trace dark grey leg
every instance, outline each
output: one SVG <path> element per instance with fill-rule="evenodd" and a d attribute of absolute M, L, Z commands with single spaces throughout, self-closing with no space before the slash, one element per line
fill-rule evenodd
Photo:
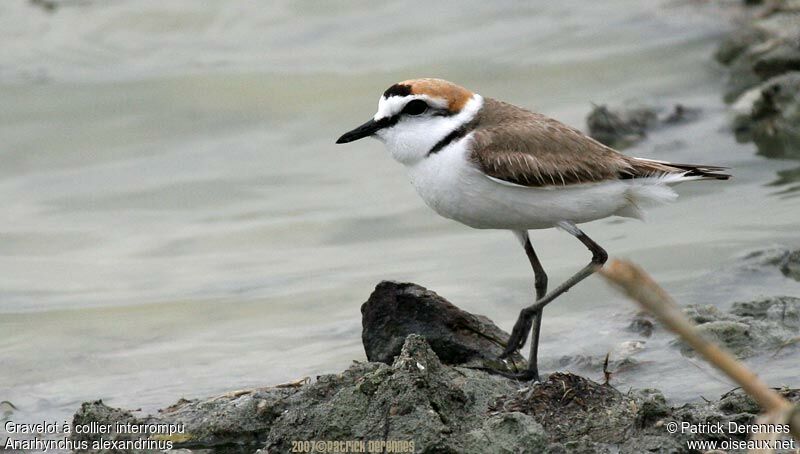
<path fill-rule="evenodd" d="M 534 273 L 535 281 L 536 301 L 540 300 L 546 295 L 547 291 L 548 278 L 531 244 L 528 233 L 525 231 L 525 237 L 524 248 Z M 531 346 L 529 358 L 529 373 L 535 381 L 539 381 L 538 366 L 538 350 L 542 317 L 542 310 L 534 314 L 531 336 Z"/>
<path fill-rule="evenodd" d="M 523 378 L 538 379 L 538 355 L 534 349 L 538 349 L 538 333 L 541 320 L 541 314 L 544 307 L 559 296 L 602 267 L 608 257 L 606 251 L 573 224 L 564 222 L 559 224 L 561 228 L 574 236 L 584 244 L 593 254 L 590 263 L 550 293 L 542 297 L 538 295 L 539 286 L 537 286 L 537 301 L 532 305 L 523 309 L 513 329 L 505 351 L 500 357 L 506 357 L 514 351 L 524 346 L 528 333 L 535 321 L 537 325 L 533 334 L 535 340 L 532 341 L 532 350 L 529 362 L 529 369 Z M 536 267 L 531 259 L 532 266 Z M 526 244 L 526 253 L 528 248 Z M 529 240 L 525 243 L 529 244 Z"/>

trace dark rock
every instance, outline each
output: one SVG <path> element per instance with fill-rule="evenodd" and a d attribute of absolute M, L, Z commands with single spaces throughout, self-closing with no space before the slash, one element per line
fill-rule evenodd
<path fill-rule="evenodd" d="M 638 406 L 638 410 L 636 414 L 636 424 L 641 427 L 645 427 L 652 426 L 656 424 L 671 413 L 671 409 L 667 404 L 665 397 L 659 391 L 652 389 L 640 390 L 640 401 Z"/>
<path fill-rule="evenodd" d="M 796 250 L 788 253 L 783 259 L 779 265 L 779 268 L 784 275 L 793 279 L 800 282 L 800 250 Z"/>
<path fill-rule="evenodd" d="M 743 413 L 758 414 L 760 411 L 760 406 L 748 395 L 740 393 L 728 393 L 721 398 L 718 404 L 718 408 L 723 412 L 727 414 L 738 414 Z"/>
<path fill-rule="evenodd" d="M 500 329 L 488 318 L 463 311 L 435 293 L 415 284 L 384 281 L 377 285 L 367 302 L 362 305 L 362 340 L 368 360 L 392 364 L 409 334 L 423 335 L 433 350 L 444 364 L 497 369 L 504 371 L 522 371 L 526 366 L 525 360 L 516 352 L 506 363 L 498 358 L 503 351 L 509 335 Z"/>
<path fill-rule="evenodd" d="M 646 135 L 646 131 L 657 122 L 656 112 L 652 109 L 644 107 L 627 109 L 610 110 L 604 105 L 594 107 L 586 119 L 589 130 L 589 135 L 603 144 L 620 149 L 625 148 L 643 139 Z"/>
<path fill-rule="evenodd" d="M 9 401 L 5 400 L 0 402 L 0 423 L 4 423 L 11 420 L 14 413 L 17 408 L 14 404 Z"/>
<path fill-rule="evenodd" d="M 750 356 L 754 353 L 749 346 L 757 341 L 751 335 L 750 326 L 742 322 L 726 320 L 721 320 L 717 321 L 709 321 L 698 326 L 698 331 L 713 341 L 718 344 L 723 345 L 740 357 Z"/>
<path fill-rule="evenodd" d="M 541 425 L 532 417 L 523 413 L 513 412 L 493 415 L 485 420 L 481 427 L 467 433 L 468 440 L 466 453 L 504 454 L 513 452 L 523 454 L 537 454 L 544 451 L 547 445 L 547 438 Z"/>
<path fill-rule="evenodd" d="M 800 70 L 800 43 L 794 42 L 789 43 L 783 42 L 774 46 L 760 55 L 754 62 L 753 67 L 754 71 L 763 81 L 787 72 Z"/>
<path fill-rule="evenodd" d="M 781 247 L 754 252 L 745 257 L 744 260 L 746 266 L 761 267 L 776 267 L 783 275 L 800 282 L 800 249 L 790 249 Z"/>
<path fill-rule="evenodd" d="M 547 452 L 550 454 L 614 454 L 619 451 L 611 448 L 613 447 L 592 442 L 588 437 L 581 437 L 580 439 L 567 441 L 562 443 L 556 442 L 550 445 Z"/>
<path fill-rule="evenodd" d="M 685 315 L 691 320 L 700 325 L 722 320 L 731 320 L 734 318 L 723 313 L 717 308 L 709 305 L 699 306 L 692 305 L 686 307 L 684 310 Z"/>
<path fill-rule="evenodd" d="M 488 445 L 482 435 L 502 446 L 508 445 L 520 450 L 523 445 L 514 437 L 520 437 L 530 444 L 527 452 L 541 452 L 545 438 L 541 427 L 530 418 L 511 415 L 491 420 L 485 416 L 489 400 L 514 390 L 513 381 L 481 371 L 444 366 L 421 336 L 410 335 L 391 367 L 379 362 L 353 367 L 340 376 L 331 376 L 322 386 L 318 382 L 288 400 L 289 409 L 272 425 L 266 445 L 267 452 L 289 452 L 291 440 L 321 439 L 326 440 L 353 439 L 414 441 L 414 452 L 476 452 L 484 452 Z M 324 393 L 317 390 L 321 386 L 325 387 Z"/>
<path fill-rule="evenodd" d="M 751 25 L 737 28 L 727 39 L 722 42 L 715 55 L 718 61 L 728 66 L 728 73 L 724 97 L 726 102 L 733 102 L 741 95 L 750 89 L 773 77 L 784 73 L 796 67 L 799 62 L 797 39 L 800 35 L 800 28 L 793 26 L 798 36 L 787 34 L 782 27 L 786 24 L 771 18 L 754 21 Z"/>
<path fill-rule="evenodd" d="M 74 415 L 72 423 L 73 427 L 87 425 L 94 423 L 115 427 L 116 424 L 132 424 L 136 425 L 139 421 L 135 418 L 131 412 L 106 406 L 101 400 L 90 402 L 86 402 L 82 404 L 80 410 Z M 139 436 L 129 433 L 120 433 L 115 431 L 103 435 L 104 439 L 109 441 L 136 440 Z M 76 431 L 69 435 L 73 441 L 79 443 L 84 441 L 89 447 L 97 435 L 89 433 L 83 433 Z"/>
<path fill-rule="evenodd" d="M 443 365 L 421 336 L 410 335 L 391 366 L 381 363 L 356 363 L 342 373 L 320 376 L 314 383 L 285 388 L 265 388 L 237 391 L 210 399 L 190 401 L 183 400 L 155 415 L 139 417 L 128 411 L 107 407 L 100 401 L 82 404 L 73 421 L 80 424 L 183 424 L 186 431 L 159 438 L 171 441 L 175 449 L 187 449 L 193 452 L 242 453 L 261 452 L 290 452 L 293 440 L 387 440 L 414 445 L 413 453 L 596 452 L 680 452 L 688 439 L 703 440 L 715 438 L 713 434 L 669 434 L 663 426 L 668 420 L 701 423 L 737 421 L 749 424 L 755 420 L 759 407 L 739 391 L 728 393 L 719 401 L 671 407 L 659 391 L 648 389 L 622 393 L 608 385 L 602 385 L 573 374 L 553 373 L 542 384 L 524 384 L 479 370 Z M 147 434 L 73 434 L 72 438 L 91 441 L 103 439 L 147 440 Z M 780 392 L 792 401 L 797 401 L 800 391 L 787 389 Z M 124 451 L 144 454 L 144 450 Z M 112 450 L 99 450 L 95 452 L 120 452 Z"/>
<path fill-rule="evenodd" d="M 739 391 L 725 394 L 719 402 L 692 403 L 672 408 L 658 390 L 631 390 L 624 394 L 607 384 L 600 384 L 573 374 L 553 372 L 543 383 L 523 383 L 478 369 L 444 364 L 422 335 L 410 334 L 390 365 L 380 362 L 356 363 L 339 374 L 321 375 L 312 383 L 302 380 L 273 387 L 236 391 L 209 399 L 181 401 L 155 414 L 144 416 L 106 406 L 100 401 L 84 403 L 74 417 L 74 424 L 171 424 L 181 428 L 180 432 L 155 435 L 130 433 L 92 434 L 71 434 L 73 440 L 169 441 L 174 449 L 214 453 L 291 452 L 293 440 L 338 440 L 389 441 L 403 445 L 406 452 L 428 453 L 597 452 L 631 453 L 648 452 L 683 452 L 687 440 L 710 440 L 729 436 L 745 438 L 746 434 L 669 434 L 663 425 L 670 420 L 700 423 L 754 422 L 758 407 Z M 776 298 L 766 302 L 758 301 L 735 304 L 731 314 L 703 307 L 690 309 L 691 316 L 700 323 L 740 323 L 748 326 L 752 337 L 757 338 L 765 327 L 797 331 L 798 299 Z M 378 304 L 401 304 L 399 300 L 423 298 L 431 307 L 459 314 L 456 319 L 473 323 L 472 315 L 448 309 L 437 295 L 413 284 L 382 283 L 376 290 Z M 795 402 L 800 396 L 799 390 L 780 390 L 783 395 Z M 153 450 L 129 449 L 123 452 L 142 454 Z M 99 449 L 92 452 L 122 452 L 114 449 Z M 622 350 L 637 350 L 629 342 Z"/>
<path fill-rule="evenodd" d="M 73 424 L 87 424 L 94 422 L 101 424 L 112 424 L 121 423 L 141 426 L 147 424 L 173 424 L 182 428 L 182 432 L 158 433 L 159 440 L 171 442 L 175 448 L 213 448 L 219 452 L 236 453 L 249 453 L 259 448 L 266 439 L 271 424 L 285 410 L 284 399 L 298 391 L 294 389 L 266 388 L 234 392 L 205 400 L 181 400 L 168 408 L 161 410 L 158 414 L 145 417 L 136 417 L 130 412 L 109 407 L 100 401 L 84 403 L 73 419 Z M 74 441 L 84 440 L 90 443 L 101 438 L 108 440 L 137 440 L 148 436 L 129 432 L 125 433 L 99 434 L 90 433 L 84 434 L 73 432 L 71 436 Z M 151 448 L 135 452 L 154 452 Z"/>
<path fill-rule="evenodd" d="M 739 113 L 734 120 L 734 130 L 738 141 L 743 142 L 753 141 L 761 154 L 768 157 L 785 158 L 800 158 L 800 71 L 794 71 L 771 79 L 742 96 L 735 106 Z"/>
<path fill-rule="evenodd" d="M 661 122 L 664 124 L 671 125 L 685 123 L 694 121 L 698 119 L 700 115 L 700 109 L 687 107 L 682 104 L 675 104 L 672 109 Z"/>
<path fill-rule="evenodd" d="M 630 146 L 644 139 L 648 131 L 660 126 L 671 125 L 693 121 L 697 119 L 700 113 L 699 109 L 687 107 L 681 104 L 677 104 L 670 110 L 659 107 L 630 105 L 610 110 L 606 105 L 595 106 L 586 118 L 590 136 L 602 143 L 615 148 L 622 149 Z"/>
<path fill-rule="evenodd" d="M 774 297 L 745 302 L 737 302 L 732 305 L 731 313 L 743 317 L 748 317 L 757 320 L 764 320 L 779 323 L 789 327 L 800 328 L 800 298 L 788 296 Z"/>
<path fill-rule="evenodd" d="M 787 1 L 775 1 L 767 3 L 760 12 L 751 15 L 745 25 L 738 27 L 720 45 L 715 55 L 716 59 L 729 67 L 724 98 L 726 102 L 735 102 L 734 109 L 737 114 L 733 121 L 736 138 L 741 142 L 755 142 L 760 154 L 768 157 L 787 158 L 800 158 L 800 54 L 800 3 Z"/>
<path fill-rule="evenodd" d="M 628 326 L 626 330 L 637 333 L 645 337 L 651 337 L 655 327 L 653 322 L 646 313 L 640 311 L 634 318 Z"/>
<path fill-rule="evenodd" d="M 620 452 L 625 453 L 656 452 L 685 452 L 686 440 L 721 440 L 729 438 L 746 439 L 747 434 L 667 434 L 664 424 L 671 421 L 683 421 L 700 424 L 719 422 L 725 426 L 731 421 L 753 423 L 759 411 L 758 406 L 750 405 L 751 401 L 738 390 L 725 395 L 723 401 L 700 404 L 687 404 L 676 408 L 669 405 L 663 395 L 657 390 L 647 389 L 622 393 L 610 386 L 596 383 L 572 374 L 555 373 L 550 375 L 547 381 L 531 389 L 523 389 L 515 394 L 503 396 L 492 403 L 490 410 L 501 413 L 517 412 L 531 415 L 543 426 L 551 442 L 548 452 L 555 453 L 585 452 L 590 453 Z M 796 392 L 787 390 L 782 393 L 790 399 L 796 400 Z"/>
<path fill-rule="evenodd" d="M 624 435 L 607 430 L 611 426 L 615 426 L 622 418 L 633 420 L 634 415 L 629 408 L 623 408 L 625 404 L 619 405 L 623 399 L 621 394 L 611 386 L 599 384 L 573 374 L 565 373 L 552 373 L 545 382 L 519 393 L 503 396 L 495 401 L 490 407 L 490 411 L 517 412 L 533 415 L 544 427 L 553 442 L 570 438 L 567 433 L 573 431 L 587 435 L 593 440 L 608 443 L 619 443 Z M 601 420 L 593 416 L 600 407 L 609 415 Z"/>
<path fill-rule="evenodd" d="M 413 452 L 478 453 L 488 449 L 484 437 L 488 437 L 499 446 L 510 446 L 520 452 L 542 452 L 546 439 L 542 427 L 527 415 L 502 415 L 492 418 L 486 416 L 489 401 L 517 389 L 514 381 L 478 370 L 444 366 L 422 337 L 412 334 L 391 366 L 381 363 L 357 363 L 342 373 L 320 376 L 315 383 L 306 385 L 299 383 L 296 388 L 266 388 L 238 391 L 202 401 L 182 401 L 152 416 L 138 417 L 127 411 L 109 408 L 99 402 L 85 403 L 74 417 L 76 422 L 148 424 L 157 423 L 185 424 L 185 433 L 170 436 L 175 449 L 212 449 L 216 452 L 254 452 L 260 447 L 267 452 L 290 452 L 292 440 L 390 440 L 415 443 Z M 95 440 L 109 435 L 87 434 L 85 439 Z M 129 440 L 147 435 L 126 434 Z"/>
<path fill-rule="evenodd" d="M 732 33 L 721 42 L 714 55 L 716 60 L 725 65 L 730 64 L 745 52 L 747 49 L 756 44 L 761 43 L 768 38 L 768 34 L 763 30 L 751 27 L 740 27 L 735 29 Z"/>
<path fill-rule="evenodd" d="M 712 306 L 689 306 L 683 310 L 688 317 L 698 324 L 698 330 L 710 339 L 732 351 L 737 357 L 746 357 L 768 350 L 778 350 L 792 341 L 800 329 L 800 298 L 788 297 L 774 297 L 758 300 L 734 303 L 729 313 L 725 313 Z M 676 339 L 673 344 L 680 345 L 682 353 L 692 355 L 694 351 Z"/>
<path fill-rule="evenodd" d="M 728 103 L 732 103 L 740 99 L 743 94 L 764 81 L 754 72 L 752 58 L 748 56 L 735 59 L 729 66 L 729 72 L 725 80 L 725 87 L 723 97 L 724 101 Z"/>

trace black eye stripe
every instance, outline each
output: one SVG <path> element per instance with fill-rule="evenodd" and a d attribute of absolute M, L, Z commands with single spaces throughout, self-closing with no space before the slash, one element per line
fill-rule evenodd
<path fill-rule="evenodd" d="M 377 121 L 377 123 L 380 129 L 391 127 L 393 126 L 399 121 L 400 117 L 399 115 L 395 115 L 390 117 L 385 117 Z"/>
<path fill-rule="evenodd" d="M 405 112 L 401 112 L 389 117 L 384 117 L 377 121 L 379 129 L 389 128 L 393 126 L 398 123 Z M 448 110 L 439 108 L 434 108 L 428 105 L 428 110 L 430 111 L 432 116 L 452 116 L 457 114 Z"/>

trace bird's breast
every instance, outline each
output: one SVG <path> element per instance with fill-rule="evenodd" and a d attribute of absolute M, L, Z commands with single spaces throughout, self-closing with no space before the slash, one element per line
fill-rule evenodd
<path fill-rule="evenodd" d="M 474 226 L 470 214 L 481 208 L 482 199 L 478 193 L 482 191 L 482 184 L 485 179 L 469 160 L 468 137 L 458 141 L 429 156 L 416 164 L 407 168 L 411 182 L 420 196 L 428 206 L 442 216 L 470 225 Z"/>

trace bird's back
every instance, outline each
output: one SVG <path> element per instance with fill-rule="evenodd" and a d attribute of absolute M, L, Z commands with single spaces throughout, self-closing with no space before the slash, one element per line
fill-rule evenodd
<path fill-rule="evenodd" d="M 693 172 L 697 176 L 724 178 L 729 176 L 719 172 L 723 168 L 685 164 L 672 165 L 664 162 L 629 157 L 610 148 L 585 135 L 578 130 L 549 117 L 495 99 L 485 98 L 485 103 L 475 120 L 471 158 L 476 165 L 489 176 L 514 184 L 533 187 L 566 186 L 578 184 Z"/>

